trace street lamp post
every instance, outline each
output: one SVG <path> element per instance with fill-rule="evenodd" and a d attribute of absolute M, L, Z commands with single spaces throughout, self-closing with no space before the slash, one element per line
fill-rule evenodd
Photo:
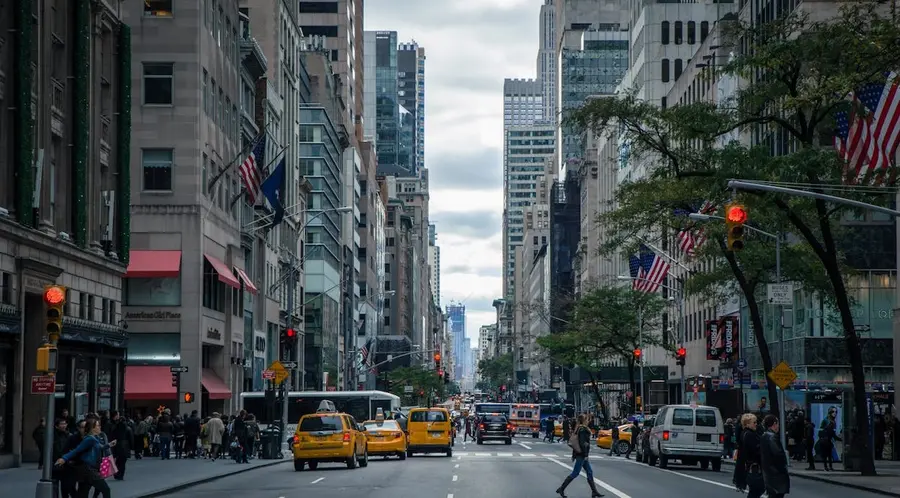
<path fill-rule="evenodd" d="M 782 279 L 781 264 L 781 244 L 782 234 L 779 232 L 774 234 L 749 225 L 744 225 L 745 227 L 754 232 L 775 240 L 776 244 L 776 282 L 780 283 Z M 782 389 L 778 387 L 779 399 L 780 438 L 783 447 L 787 448 L 786 442 L 785 421 L 784 393 Z M 779 339 L 780 360 L 785 361 L 785 347 L 784 324 L 783 310 L 780 304 L 775 307 L 779 318 L 779 324 L 780 328 Z M 725 220 L 724 217 L 700 213 L 690 213 L 689 218 L 696 221 Z"/>

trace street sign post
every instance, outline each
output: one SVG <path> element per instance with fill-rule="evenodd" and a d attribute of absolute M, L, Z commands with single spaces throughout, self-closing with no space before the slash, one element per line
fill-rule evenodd
<path fill-rule="evenodd" d="M 188 373 L 190 369 L 186 366 L 172 366 L 174 367 L 170 367 L 170 372 L 173 373 Z"/>
<path fill-rule="evenodd" d="M 31 380 L 31 395 L 54 395 L 56 386 L 55 376 L 51 375 L 34 375 Z"/>
<path fill-rule="evenodd" d="M 404 393 L 406 393 L 408 394 L 413 392 L 413 386 L 409 385 L 405 385 L 404 388 Z"/>
<path fill-rule="evenodd" d="M 797 379 L 797 375 L 785 361 L 782 361 L 768 373 L 768 377 L 782 390 L 786 389 L 793 381 Z"/>
<path fill-rule="evenodd" d="M 774 305 L 789 306 L 793 305 L 793 287 L 792 283 L 783 283 L 779 284 L 767 284 L 767 293 L 768 303 Z"/>

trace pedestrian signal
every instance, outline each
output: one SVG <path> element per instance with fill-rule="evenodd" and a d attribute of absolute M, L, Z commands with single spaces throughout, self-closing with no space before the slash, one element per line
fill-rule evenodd
<path fill-rule="evenodd" d="M 190 392 L 184 392 L 182 396 L 182 401 L 185 403 L 192 403 L 194 400 L 194 393 Z"/>

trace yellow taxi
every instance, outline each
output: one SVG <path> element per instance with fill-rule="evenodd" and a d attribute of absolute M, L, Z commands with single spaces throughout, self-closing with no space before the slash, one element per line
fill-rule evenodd
<path fill-rule="evenodd" d="M 407 429 L 409 440 L 407 455 L 410 456 L 415 453 L 445 453 L 448 457 L 452 456 L 452 444 L 450 415 L 449 411 L 443 408 L 414 408 L 409 411 Z"/>
<path fill-rule="evenodd" d="M 332 463 L 336 462 L 345 463 L 349 469 L 368 466 L 368 458 L 366 429 L 358 424 L 353 417 L 345 413 L 338 413 L 332 401 L 321 401 L 316 413 L 304 415 L 299 422 L 291 445 L 295 471 L 302 471 L 307 464 L 311 470 L 316 470 L 320 462 Z"/>
<path fill-rule="evenodd" d="M 626 424 L 618 426 L 619 432 L 618 449 L 620 453 L 626 453 L 630 445 L 632 424 Z M 612 431 L 608 429 L 604 429 L 599 431 L 598 432 L 596 442 L 597 446 L 604 449 L 610 449 L 612 442 Z"/>
<path fill-rule="evenodd" d="M 386 420 L 382 409 L 378 407 L 375 420 L 370 420 L 363 423 L 365 429 L 367 441 L 367 450 L 369 455 L 382 455 L 386 458 L 392 455 L 398 456 L 402 461 L 407 458 L 408 439 L 397 420 Z"/>

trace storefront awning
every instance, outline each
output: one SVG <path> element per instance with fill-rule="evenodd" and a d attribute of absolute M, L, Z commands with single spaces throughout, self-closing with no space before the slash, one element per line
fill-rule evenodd
<path fill-rule="evenodd" d="M 177 398 L 176 388 L 172 386 L 170 367 L 166 366 L 125 366 L 125 387 L 124 400 L 168 400 Z"/>
<path fill-rule="evenodd" d="M 247 291 L 254 295 L 258 294 L 258 290 L 250 278 L 243 269 L 236 267 L 233 268 L 237 273 L 239 278 L 243 283 Z"/>
<path fill-rule="evenodd" d="M 209 394 L 209 399 L 217 400 L 226 399 L 230 399 L 232 395 L 230 388 L 225 383 L 212 369 L 204 368 L 203 370 L 201 379 L 203 387 Z"/>
<path fill-rule="evenodd" d="M 129 254 L 129 262 L 126 273 L 126 278 L 177 278 L 180 273 L 181 256 L 183 252 L 175 250 L 132 250 Z"/>
<path fill-rule="evenodd" d="M 207 254 L 208 255 L 204 255 L 206 259 L 217 273 L 219 281 L 233 288 L 239 289 L 241 285 L 237 278 L 233 274 L 227 265 L 220 260 Z"/>

